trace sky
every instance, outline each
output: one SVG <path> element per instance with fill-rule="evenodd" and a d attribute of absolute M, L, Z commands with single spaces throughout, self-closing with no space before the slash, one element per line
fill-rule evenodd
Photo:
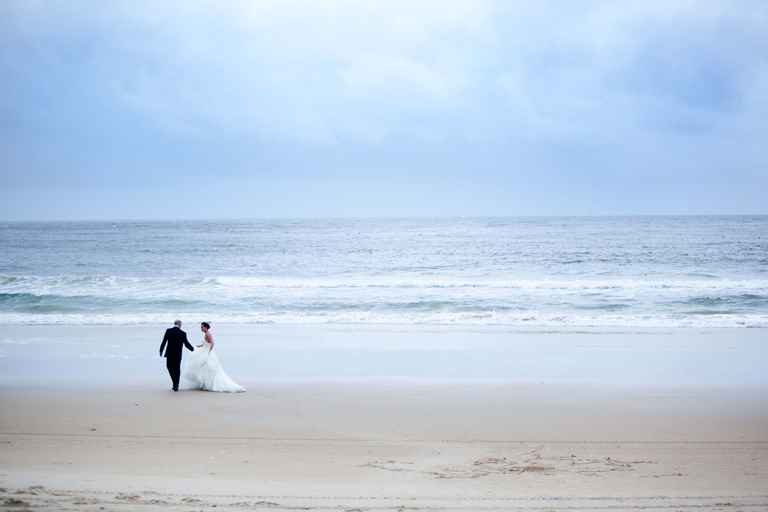
<path fill-rule="evenodd" d="M 160 2 L 154 1 L 4 0 L 0 5 L 0 220 L 23 220 L 542 215 L 703 214 L 766 214 L 768 205 L 768 1 L 554 1 L 518 2 L 511 0 L 252 0 Z"/>

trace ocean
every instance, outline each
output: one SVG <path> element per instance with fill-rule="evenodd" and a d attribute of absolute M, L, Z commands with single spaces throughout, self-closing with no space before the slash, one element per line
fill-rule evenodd
<path fill-rule="evenodd" d="M 593 327 L 695 327 L 768 327 L 768 216 L 633 217 L 275 220 L 146 222 L 32 222 L 0 224 L 0 322 L 7 324 L 167 324 L 174 319 L 249 324 L 363 324 L 505 326 L 514 329 L 542 328 L 567 331 Z"/>

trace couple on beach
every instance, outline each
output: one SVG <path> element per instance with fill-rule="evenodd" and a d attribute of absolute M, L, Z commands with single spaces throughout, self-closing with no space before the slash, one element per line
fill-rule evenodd
<path fill-rule="evenodd" d="M 160 356 L 166 357 L 166 365 L 171 378 L 173 391 L 178 391 L 181 382 L 183 389 L 197 389 L 218 392 L 245 392 L 244 388 L 231 379 L 224 371 L 214 351 L 214 340 L 209 322 L 201 322 L 201 330 L 203 334 L 203 340 L 196 350 L 189 342 L 185 331 L 181 329 L 182 324 L 181 320 L 176 320 L 173 327 L 166 330 L 159 350 Z M 182 374 L 181 366 L 183 347 L 185 347 L 192 352 Z"/>

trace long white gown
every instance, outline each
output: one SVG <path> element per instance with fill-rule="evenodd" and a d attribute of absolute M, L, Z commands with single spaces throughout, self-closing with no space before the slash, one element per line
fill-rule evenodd
<path fill-rule="evenodd" d="M 202 346 L 196 348 L 187 358 L 181 377 L 181 388 L 188 390 L 196 389 L 217 392 L 244 392 L 245 388 L 239 385 L 226 374 L 216 354 L 211 348 L 211 344 L 204 340 Z"/>

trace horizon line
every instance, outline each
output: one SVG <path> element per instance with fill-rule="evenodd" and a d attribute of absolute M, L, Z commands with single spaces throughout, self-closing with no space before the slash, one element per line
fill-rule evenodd
<path fill-rule="evenodd" d="M 337 216 L 308 216 L 220 217 L 155 218 L 149 217 L 123 218 L 85 218 L 63 219 L 0 219 L 0 223 L 8 224 L 19 223 L 83 223 L 87 222 L 100 223 L 150 222 L 154 223 L 167 222 L 241 222 L 266 221 L 319 221 L 384 220 L 443 220 L 504 219 L 524 219 L 603 218 L 662 218 L 685 217 L 768 217 L 768 213 L 662 213 L 644 214 L 629 213 L 625 214 L 576 214 L 538 215 L 530 214 L 508 215 L 425 215 Z"/>

